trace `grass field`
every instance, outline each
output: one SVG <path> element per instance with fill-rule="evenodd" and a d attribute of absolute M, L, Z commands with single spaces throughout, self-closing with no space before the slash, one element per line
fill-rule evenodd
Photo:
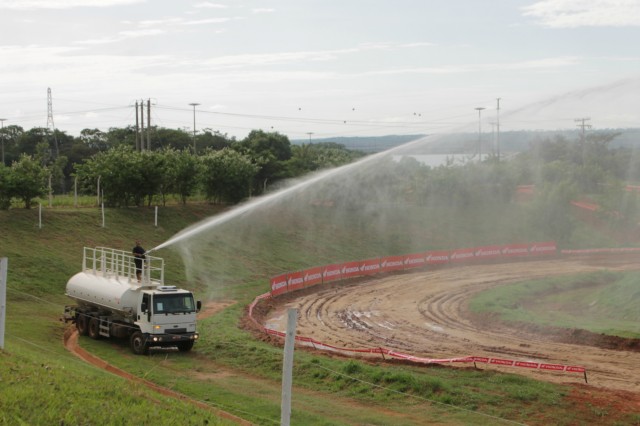
<path fill-rule="evenodd" d="M 109 209 L 104 229 L 98 209 L 55 209 L 45 213 L 42 230 L 38 226 L 38 211 L 18 210 L 0 211 L 0 256 L 9 258 L 5 349 L 0 354 L 0 423 L 5 424 L 229 424 L 211 412 L 185 402 L 173 400 L 80 361 L 65 350 L 62 342 L 65 325 L 59 321 L 65 304 L 71 303 L 64 295 L 66 280 L 80 269 L 82 246 L 106 246 L 130 251 L 134 238 L 142 238 L 146 249 L 156 246 L 187 226 L 220 211 L 219 207 L 202 204 L 160 208 L 158 228 L 153 225 L 153 208 Z M 327 243 L 321 247 L 311 245 L 307 236 L 290 231 L 292 219 L 276 214 L 244 230 L 241 225 L 230 226 L 229 232 L 193 249 L 201 269 L 193 267 L 179 255 L 187 250 L 182 246 L 158 252 L 166 261 L 167 281 L 194 290 L 201 299 L 232 300 L 236 303 L 198 324 L 202 338 L 190 354 L 163 352 L 146 357 L 132 355 L 125 343 L 80 338 L 80 346 L 122 369 L 258 424 L 279 424 L 282 348 L 260 341 L 238 326 L 246 305 L 256 296 L 268 290 L 268 276 L 281 271 L 339 260 L 359 259 L 381 250 L 412 251 L 416 241 L 403 242 L 401 231 L 381 242 L 378 236 L 356 240 L 351 232 L 338 236 L 318 228 L 315 235 Z M 300 350 L 295 356 L 292 424 L 321 425 L 509 424 L 513 422 L 532 424 L 640 424 L 640 414 L 614 412 L 606 405 L 581 405 L 573 399 L 575 388 L 533 381 L 516 375 L 469 369 L 410 367 L 335 358 Z M 212 265 L 216 276 L 208 276 L 203 264 Z M 289 226 L 264 226 L 270 220 Z M 597 402 L 600 390 L 588 390 Z"/>
<path fill-rule="evenodd" d="M 502 320 L 510 322 L 523 322 L 563 327 L 584 329 L 592 332 L 628 338 L 640 338 L 640 310 L 637 305 L 640 300 L 640 273 L 616 273 L 605 271 L 569 277 L 559 277 L 533 281 L 528 281 L 509 286 L 503 286 L 482 293 L 473 300 L 470 306 L 475 312 L 491 312 L 499 314 Z"/>

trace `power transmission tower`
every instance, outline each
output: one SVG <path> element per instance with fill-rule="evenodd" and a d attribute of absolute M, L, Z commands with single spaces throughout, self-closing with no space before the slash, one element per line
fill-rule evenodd
<path fill-rule="evenodd" d="M 53 134 L 55 147 L 56 159 L 59 155 L 59 151 L 57 139 L 55 132 L 55 127 L 53 117 L 52 97 L 51 88 L 47 88 L 47 103 L 48 107 L 47 124 L 47 129 L 51 129 Z"/>

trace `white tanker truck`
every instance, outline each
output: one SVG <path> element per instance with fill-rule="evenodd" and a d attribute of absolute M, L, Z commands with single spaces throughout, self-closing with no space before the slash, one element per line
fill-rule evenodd
<path fill-rule="evenodd" d="M 147 354 L 151 347 L 174 347 L 183 352 L 190 351 L 199 336 L 196 330 L 196 313 L 201 309 L 201 301 L 195 302 L 192 292 L 172 286 L 164 285 L 164 259 L 147 255 L 143 261 L 140 281 L 136 276 L 136 266 L 133 255 L 123 251 L 100 247 L 91 249 L 84 247 L 82 271 L 73 276 L 67 283 L 66 294 L 78 304 L 65 307 L 64 321 L 74 321 L 79 334 L 88 335 L 92 338 L 111 337 L 128 338 L 132 351 L 136 354 Z"/>

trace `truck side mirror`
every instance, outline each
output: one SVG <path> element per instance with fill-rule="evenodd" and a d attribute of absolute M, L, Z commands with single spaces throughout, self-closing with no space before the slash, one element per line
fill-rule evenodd
<path fill-rule="evenodd" d="M 199 312 L 200 311 L 202 306 L 202 302 L 201 301 L 197 301 L 196 304 L 196 308 L 197 308 L 196 312 Z"/>
<path fill-rule="evenodd" d="M 145 313 L 148 309 L 147 303 L 143 303 L 145 302 L 141 303 L 141 312 Z"/>

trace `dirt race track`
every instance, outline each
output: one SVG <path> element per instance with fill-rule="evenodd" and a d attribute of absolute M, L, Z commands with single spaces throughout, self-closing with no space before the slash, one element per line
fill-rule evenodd
<path fill-rule="evenodd" d="M 602 270 L 639 270 L 640 264 L 637 256 L 617 256 L 582 257 L 531 261 L 507 264 L 470 265 L 380 277 L 298 295 L 286 295 L 265 318 L 265 327 L 285 331 L 286 308 L 294 307 L 298 309 L 297 335 L 313 338 L 317 341 L 344 348 L 371 348 L 382 347 L 425 358 L 450 358 L 468 356 L 496 357 L 515 360 L 579 366 L 586 367 L 589 386 L 640 393 L 640 346 L 638 340 L 613 339 L 579 330 L 563 331 L 530 327 L 518 328 L 486 318 L 475 317 L 467 309 L 468 301 L 474 294 L 493 287 L 527 279 Z M 479 368 L 526 375 L 541 380 L 559 383 L 584 383 L 583 373 L 560 373 L 522 368 L 478 364 Z"/>

